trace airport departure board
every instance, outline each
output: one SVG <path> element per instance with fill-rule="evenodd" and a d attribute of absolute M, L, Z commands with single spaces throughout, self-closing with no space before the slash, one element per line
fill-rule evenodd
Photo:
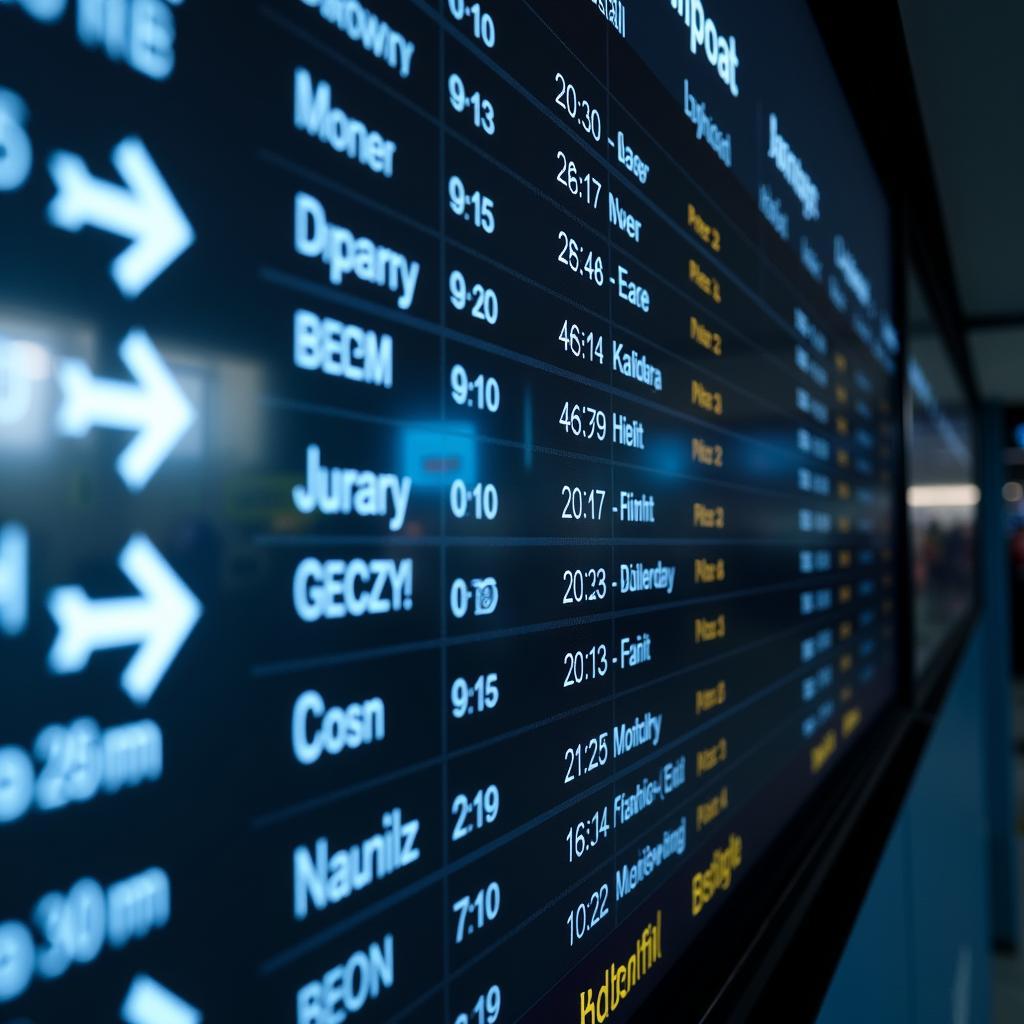
<path fill-rule="evenodd" d="M 894 559 L 899 393 L 890 211 L 807 6 L 796 0 L 0 0 L 0 1021 L 33 1024 L 64 1021 L 510 1024 L 514 1021 L 617 1022 L 635 1016 L 680 958 L 716 958 L 702 940 L 708 921 L 741 912 L 744 880 L 895 693 Z"/>

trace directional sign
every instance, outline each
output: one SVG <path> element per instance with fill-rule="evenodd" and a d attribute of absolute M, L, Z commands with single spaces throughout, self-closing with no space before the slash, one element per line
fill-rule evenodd
<path fill-rule="evenodd" d="M 0 88 L 0 191 L 12 191 L 21 187 L 29 175 L 32 165 L 32 147 L 25 126 L 28 116 L 27 107 L 19 95 L 9 90 Z"/>
<path fill-rule="evenodd" d="M 117 470 L 128 488 L 136 492 L 143 489 L 195 420 L 194 410 L 145 331 L 135 329 L 126 336 L 119 349 L 120 358 L 136 380 L 132 383 L 94 377 L 87 364 L 77 359 L 68 359 L 61 364 L 58 377 L 63 396 L 57 417 L 58 430 L 65 436 L 83 437 L 94 427 L 134 431 L 136 436 L 117 458 Z"/>
<path fill-rule="evenodd" d="M 30 16 L 42 22 L 53 22 L 64 14 L 67 4 L 67 0 L 0 0 L 0 4 L 18 2 Z"/>
<path fill-rule="evenodd" d="M 200 1012 L 148 975 L 139 974 L 133 979 L 120 1011 L 122 1021 L 126 1024 L 201 1024 L 203 1017 Z"/>
<path fill-rule="evenodd" d="M 87 225 L 129 240 L 131 244 L 111 263 L 111 275 L 123 295 L 130 299 L 137 297 L 192 245 L 195 238 L 193 229 L 141 139 L 128 136 L 113 149 L 112 162 L 125 184 L 117 184 L 93 177 L 81 155 L 65 151 L 55 151 L 48 162 L 49 170 L 57 191 L 47 210 L 51 223 L 66 231 L 77 232 Z"/>
<path fill-rule="evenodd" d="M 167 563 L 151 541 L 145 535 L 135 534 L 119 555 L 118 566 L 139 593 L 136 597 L 93 599 L 78 585 L 63 586 L 52 590 L 46 603 L 59 631 L 47 658 L 50 670 L 56 674 L 71 674 L 84 670 L 94 652 L 133 646 L 138 648 L 121 675 L 121 687 L 136 704 L 144 705 L 150 700 L 202 613 L 203 606 Z"/>
<path fill-rule="evenodd" d="M 17 635 L 23 631 L 27 623 L 28 611 L 28 573 L 29 539 L 25 527 L 18 523 L 7 523 L 0 526 L 0 634 Z"/>

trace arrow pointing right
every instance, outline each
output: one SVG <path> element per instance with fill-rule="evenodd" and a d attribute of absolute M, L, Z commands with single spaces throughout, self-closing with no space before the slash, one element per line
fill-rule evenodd
<path fill-rule="evenodd" d="M 122 140 L 113 150 L 112 163 L 125 182 L 124 186 L 93 177 L 81 155 L 61 150 L 55 151 L 50 158 L 48 167 L 57 191 L 47 210 L 50 222 L 65 231 L 76 233 L 86 226 L 91 226 L 129 240 L 131 244 L 111 263 L 111 275 L 123 295 L 130 299 L 136 298 L 190 247 L 196 238 L 193 229 L 141 139 L 131 136 Z"/>
<path fill-rule="evenodd" d="M 0 191 L 11 191 L 19 189 L 28 178 L 32 165 L 32 145 L 25 126 L 28 116 L 27 107 L 19 95 L 6 89 L 0 88 Z"/>
<path fill-rule="evenodd" d="M 203 1017 L 199 1011 L 146 974 L 139 974 L 132 980 L 129 990 L 121 1007 L 121 1020 L 126 1024 L 201 1024 Z"/>
<path fill-rule="evenodd" d="M 60 365 L 59 380 L 64 400 L 57 417 L 58 428 L 65 436 L 84 437 L 93 426 L 136 431 L 136 436 L 118 457 L 117 468 L 126 485 L 134 492 L 142 490 L 195 420 L 195 412 L 146 332 L 137 328 L 126 336 L 119 349 L 119 355 L 136 380 L 136 384 L 94 377 L 88 365 L 79 359 L 67 359 Z"/>
<path fill-rule="evenodd" d="M 49 668 L 56 674 L 71 674 L 84 670 L 94 652 L 131 646 L 138 648 L 122 673 L 121 686 L 132 700 L 140 706 L 147 704 L 203 612 L 201 603 L 181 580 L 146 536 L 137 533 L 127 542 L 118 559 L 119 568 L 139 592 L 139 596 L 93 600 L 78 585 L 62 586 L 52 590 L 46 604 L 59 630 L 48 657 Z"/>
<path fill-rule="evenodd" d="M 29 540 L 27 531 L 20 523 L 0 524 L 0 633 L 16 636 L 25 630 L 28 614 L 28 576 Z"/>

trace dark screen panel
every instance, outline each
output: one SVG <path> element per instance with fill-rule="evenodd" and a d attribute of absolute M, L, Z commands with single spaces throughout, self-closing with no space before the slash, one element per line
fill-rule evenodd
<path fill-rule="evenodd" d="M 8 871 L 0 888 L 0 1018 L 41 1024 L 83 1005 L 132 1024 L 225 1020 L 488 1022 L 627 1019 L 684 952 L 699 954 L 703 925 L 730 910 L 730 892 L 895 693 L 893 599 L 898 338 L 892 324 L 890 211 L 803 3 L 669 4 L 277 0 L 256 5 L 159 0 L 6 0 L 0 4 L 0 202 L 7 253 L 0 282 L 0 605 L 5 697 L 0 739 L 0 826 Z"/>

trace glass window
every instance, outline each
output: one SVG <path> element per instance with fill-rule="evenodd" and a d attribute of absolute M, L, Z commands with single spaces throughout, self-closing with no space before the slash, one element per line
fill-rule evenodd
<path fill-rule="evenodd" d="M 980 493 L 976 483 L 974 426 L 968 393 L 916 273 L 909 274 L 907 376 L 907 439 L 908 512 L 913 576 L 914 677 L 920 677 L 937 651 L 969 614 L 974 598 L 975 534 Z"/>

